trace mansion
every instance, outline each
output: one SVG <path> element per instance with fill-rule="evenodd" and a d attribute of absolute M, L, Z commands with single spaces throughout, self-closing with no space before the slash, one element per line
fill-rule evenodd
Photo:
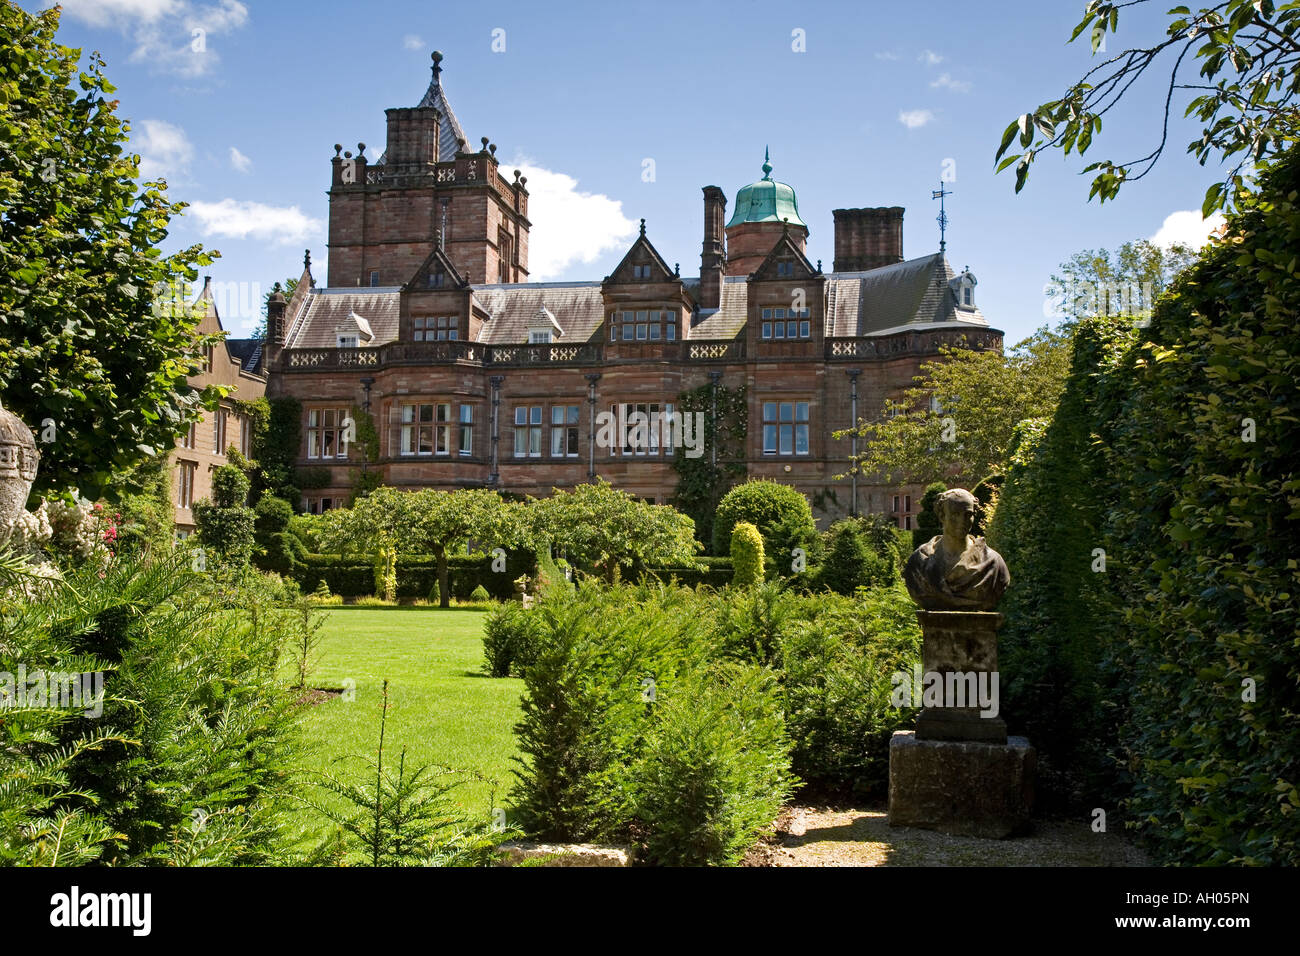
<path fill-rule="evenodd" d="M 495 146 L 485 137 L 472 147 L 442 89 L 441 54 L 434 54 L 432 83 L 417 106 L 387 109 L 387 148 L 375 159 L 337 147 L 330 166 L 328 286 L 316 286 L 309 259 L 290 298 L 274 293 L 268 307 L 267 337 L 256 358 L 270 397 L 293 396 L 303 405 L 299 466 L 329 477 L 324 486 L 305 491 L 304 507 L 315 513 L 345 502 L 362 470 L 379 471 L 388 486 L 452 489 L 478 486 L 537 496 L 602 477 L 639 498 L 665 504 L 677 487 L 671 431 L 642 441 L 602 436 L 599 421 L 670 415 L 681 394 L 709 385 L 744 386 L 749 412 L 744 457 L 747 474 L 791 484 L 811 498 L 818 518 L 831 519 L 855 511 L 893 514 L 900 527 L 911 527 L 921 490 L 834 478 L 849 471 L 851 442 L 832 433 L 881 415 L 885 398 L 898 397 L 944 345 L 1000 350 L 1003 333 L 990 327 L 975 302 L 975 276 L 954 271 L 942 253 L 903 260 L 902 207 L 834 209 L 834 263 L 830 273 L 804 255 L 809 230 L 791 186 L 773 179 L 765 157 L 762 178 L 737 190 L 731 212 L 721 187 L 703 187 L 699 275 L 684 276 L 659 253 L 645 225 L 608 277 L 586 281 L 529 283 L 529 196 L 526 177 L 499 169 Z M 368 411 L 378 434 L 378 459 L 366 460 L 348 425 L 354 406 Z"/>

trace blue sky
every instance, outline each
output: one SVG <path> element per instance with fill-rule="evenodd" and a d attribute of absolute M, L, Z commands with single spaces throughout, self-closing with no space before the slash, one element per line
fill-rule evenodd
<path fill-rule="evenodd" d="M 178 246 L 198 242 L 223 254 L 207 271 L 226 287 L 224 323 L 237 336 L 255 324 L 260 291 L 301 270 L 303 248 L 311 248 L 318 283 L 326 282 L 326 204 L 333 144 L 367 143 L 369 157 L 383 151 L 385 107 L 416 104 L 429 82 L 430 51 L 443 51 L 444 89 L 472 144 L 489 135 L 506 170 L 523 167 L 530 177 L 533 278 L 600 279 L 619 261 L 644 216 L 652 243 L 686 275 L 698 275 L 703 185 L 718 184 L 732 203 L 738 188 L 760 177 L 764 146 L 770 146 L 775 177 L 794 186 L 810 233 L 808 255 L 831 270 L 834 207 L 905 205 L 904 252 L 908 259 L 938 250 L 933 191 L 950 160 L 948 256 L 957 270 L 968 264 L 979 280 L 978 303 L 1012 343 L 1046 322 L 1044 286 L 1057 264 L 1077 250 L 1156 236 L 1174 212 L 1197 210 L 1216 169 L 1199 167 L 1183 150 L 1200 130 L 1179 119 L 1157 170 L 1104 206 L 1086 201 L 1089 182 L 1077 157 L 1045 156 L 1018 197 L 1010 171 L 995 177 L 993 158 L 1002 130 L 1016 115 L 1058 95 L 1094 63 L 1086 42 L 1066 43 L 1084 0 L 901 3 L 667 2 L 654 4 L 590 3 L 267 2 L 259 0 L 67 0 L 60 40 L 67 45 L 101 51 L 148 172 L 167 176 L 172 197 L 192 203 L 168 240 Z M 1159 130 L 1159 80 L 1153 77 L 1110 115 L 1088 158 L 1126 160 L 1145 153 Z M 1162 34 L 1164 3 L 1126 11 L 1109 50 L 1152 43 Z M 1199 213 L 1176 218 L 1181 236 L 1198 232 Z"/>

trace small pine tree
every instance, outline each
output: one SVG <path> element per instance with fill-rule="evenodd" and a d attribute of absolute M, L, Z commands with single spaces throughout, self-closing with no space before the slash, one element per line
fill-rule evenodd
<path fill-rule="evenodd" d="M 482 603 L 487 602 L 491 600 L 491 595 L 483 585 L 480 584 L 476 586 L 471 594 L 471 600 L 475 602 Z"/>
<path fill-rule="evenodd" d="M 733 584 L 738 587 L 750 587 L 762 582 L 764 575 L 764 548 L 763 539 L 757 527 L 750 522 L 738 522 L 732 530 L 730 544 L 731 555 L 734 569 Z"/>
<path fill-rule="evenodd" d="M 440 585 L 437 579 L 435 578 L 430 588 L 428 595 L 428 602 L 431 604 L 439 604 L 441 599 Z"/>

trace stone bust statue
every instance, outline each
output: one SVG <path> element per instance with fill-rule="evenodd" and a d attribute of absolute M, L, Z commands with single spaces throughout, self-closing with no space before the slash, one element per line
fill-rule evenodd
<path fill-rule="evenodd" d="M 944 532 L 914 550 L 904 569 L 904 579 L 911 598 L 924 609 L 931 611 L 993 611 L 1010 582 L 1008 570 L 1001 556 L 987 545 L 984 538 L 969 535 L 977 509 L 977 500 L 968 490 L 951 489 L 939 496 L 935 507 Z"/>

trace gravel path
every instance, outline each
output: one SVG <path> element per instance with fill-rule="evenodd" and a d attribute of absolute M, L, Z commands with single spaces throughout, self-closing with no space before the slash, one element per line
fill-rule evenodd
<path fill-rule="evenodd" d="M 776 833 L 751 851 L 745 862 L 751 866 L 1146 866 L 1147 858 L 1117 833 L 1095 834 L 1085 822 L 1035 819 L 1031 835 L 1001 841 L 949 835 L 921 829 L 888 826 L 884 811 L 872 810 L 795 807 L 785 810 L 776 822 Z"/>

